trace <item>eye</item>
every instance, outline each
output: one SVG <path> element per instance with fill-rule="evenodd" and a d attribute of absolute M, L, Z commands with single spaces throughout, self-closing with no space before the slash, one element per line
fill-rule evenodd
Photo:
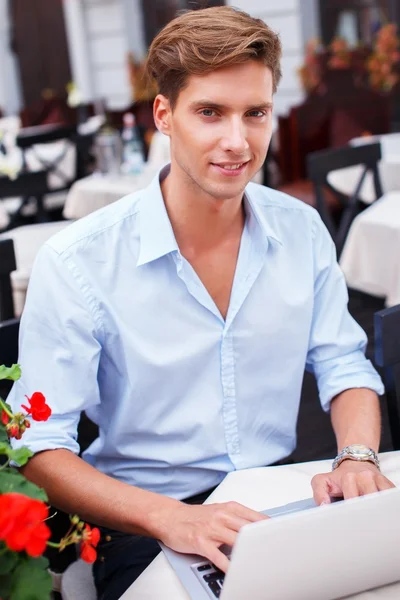
<path fill-rule="evenodd" d="M 265 111 L 261 110 L 255 110 L 257 109 L 253 110 L 252 110 L 247 113 L 248 116 L 253 117 L 260 118 L 266 115 L 267 114 Z"/>
<path fill-rule="evenodd" d="M 216 116 L 216 114 L 214 110 L 210 108 L 205 108 L 200 111 L 200 112 L 202 116 L 208 117 L 212 117 Z"/>

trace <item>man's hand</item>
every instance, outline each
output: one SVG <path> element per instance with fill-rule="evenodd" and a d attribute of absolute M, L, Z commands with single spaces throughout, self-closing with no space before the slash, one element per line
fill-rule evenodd
<path fill-rule="evenodd" d="M 386 478 L 377 468 L 375 465 L 369 462 L 360 462 L 349 460 L 344 460 L 335 471 L 314 476 L 312 480 L 312 485 L 315 501 L 318 505 L 331 503 L 331 497 L 342 497 L 346 499 L 360 496 L 388 489 L 395 487 L 393 483 Z"/>
<path fill-rule="evenodd" d="M 226 573 L 229 566 L 229 560 L 219 548 L 223 544 L 233 546 L 240 528 L 244 525 L 269 518 L 236 502 L 225 503 L 204 505 L 188 505 L 181 503 L 159 516 L 158 537 L 163 543 L 178 552 L 199 554 L 213 562 L 220 569 Z"/>

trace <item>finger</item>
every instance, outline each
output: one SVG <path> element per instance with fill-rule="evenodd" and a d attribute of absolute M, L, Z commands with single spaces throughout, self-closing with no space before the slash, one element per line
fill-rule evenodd
<path fill-rule="evenodd" d="M 255 521 L 250 521 L 234 514 L 228 513 L 224 513 L 222 520 L 224 525 L 235 532 L 238 532 L 243 526 Z"/>
<path fill-rule="evenodd" d="M 218 568 L 225 573 L 227 572 L 230 564 L 230 561 L 227 556 L 220 551 L 218 547 L 211 544 L 205 544 L 201 554 L 208 559 Z"/>
<path fill-rule="evenodd" d="M 269 519 L 269 517 L 259 512 L 253 510 L 239 503 L 235 502 L 229 502 L 225 504 L 225 505 L 229 512 L 234 514 L 248 522 L 257 522 L 261 520 Z"/>
<path fill-rule="evenodd" d="M 357 474 L 356 479 L 356 483 L 358 487 L 359 493 L 360 496 L 366 495 L 377 492 L 378 490 L 375 474 L 370 471 L 362 472 Z"/>
<path fill-rule="evenodd" d="M 331 502 L 330 497 L 330 486 L 329 481 L 326 476 L 314 476 L 311 482 L 312 487 L 313 491 L 314 500 L 317 505 L 328 504 Z"/>
<path fill-rule="evenodd" d="M 356 479 L 356 474 L 351 472 L 345 474 L 342 478 L 342 488 L 343 496 L 345 500 L 351 498 L 360 496 L 360 494 Z"/>
<path fill-rule="evenodd" d="M 221 530 L 217 532 L 215 536 L 213 536 L 213 540 L 217 542 L 220 547 L 223 543 L 231 547 L 233 547 L 234 543 L 236 542 L 237 536 L 237 531 L 232 530 L 227 528 L 221 528 Z"/>

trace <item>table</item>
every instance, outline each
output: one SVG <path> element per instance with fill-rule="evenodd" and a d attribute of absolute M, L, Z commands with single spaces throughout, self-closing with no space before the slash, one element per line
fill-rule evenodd
<path fill-rule="evenodd" d="M 348 286 L 366 293 L 377 296 L 385 297 L 387 306 L 392 306 L 400 303 L 400 192 L 390 192 L 367 208 L 354 219 L 350 229 L 341 255 L 340 262 Z"/>
<path fill-rule="evenodd" d="M 75 220 L 86 216 L 94 211 L 114 202 L 126 195 L 139 190 L 148 185 L 157 171 L 150 169 L 145 169 L 143 173 L 137 176 L 132 175 L 100 174 L 94 174 L 76 181 L 71 187 L 66 197 L 63 212 L 64 218 Z"/>
<path fill-rule="evenodd" d="M 371 136 L 352 139 L 350 144 L 355 146 L 379 141 L 381 143 L 382 159 L 378 164 L 382 184 L 383 192 L 386 193 L 393 191 L 400 190 L 400 133 L 377 136 Z M 364 167 L 359 165 L 342 169 L 336 170 L 329 173 L 327 178 L 329 183 L 340 192 L 351 197 L 360 179 Z M 360 199 L 367 204 L 371 204 L 375 199 L 375 193 L 372 174 L 368 171 L 360 191 Z"/>
<path fill-rule="evenodd" d="M 277 506 L 311 496 L 310 478 L 315 474 L 329 471 L 331 467 L 331 460 L 326 460 L 283 466 L 249 469 L 230 473 L 206 502 L 222 502 L 233 500 L 240 502 L 256 510 L 260 510 L 270 507 Z M 164 556 L 160 554 L 122 596 L 120 600 L 163 600 L 167 599 L 182 600 L 190 600 L 188 595 Z M 400 596 L 400 582 L 388 586 L 351 596 L 352 600 L 398 600 Z M 396 485 L 400 485 L 400 451 L 380 454 L 382 470 Z"/>

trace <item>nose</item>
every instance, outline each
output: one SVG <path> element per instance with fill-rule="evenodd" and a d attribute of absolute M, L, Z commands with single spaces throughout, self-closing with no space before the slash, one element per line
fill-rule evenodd
<path fill-rule="evenodd" d="M 247 139 L 247 128 L 240 117 L 236 118 L 234 117 L 226 121 L 224 134 L 221 140 L 221 146 L 222 150 L 241 156 L 248 150 L 249 146 Z"/>

